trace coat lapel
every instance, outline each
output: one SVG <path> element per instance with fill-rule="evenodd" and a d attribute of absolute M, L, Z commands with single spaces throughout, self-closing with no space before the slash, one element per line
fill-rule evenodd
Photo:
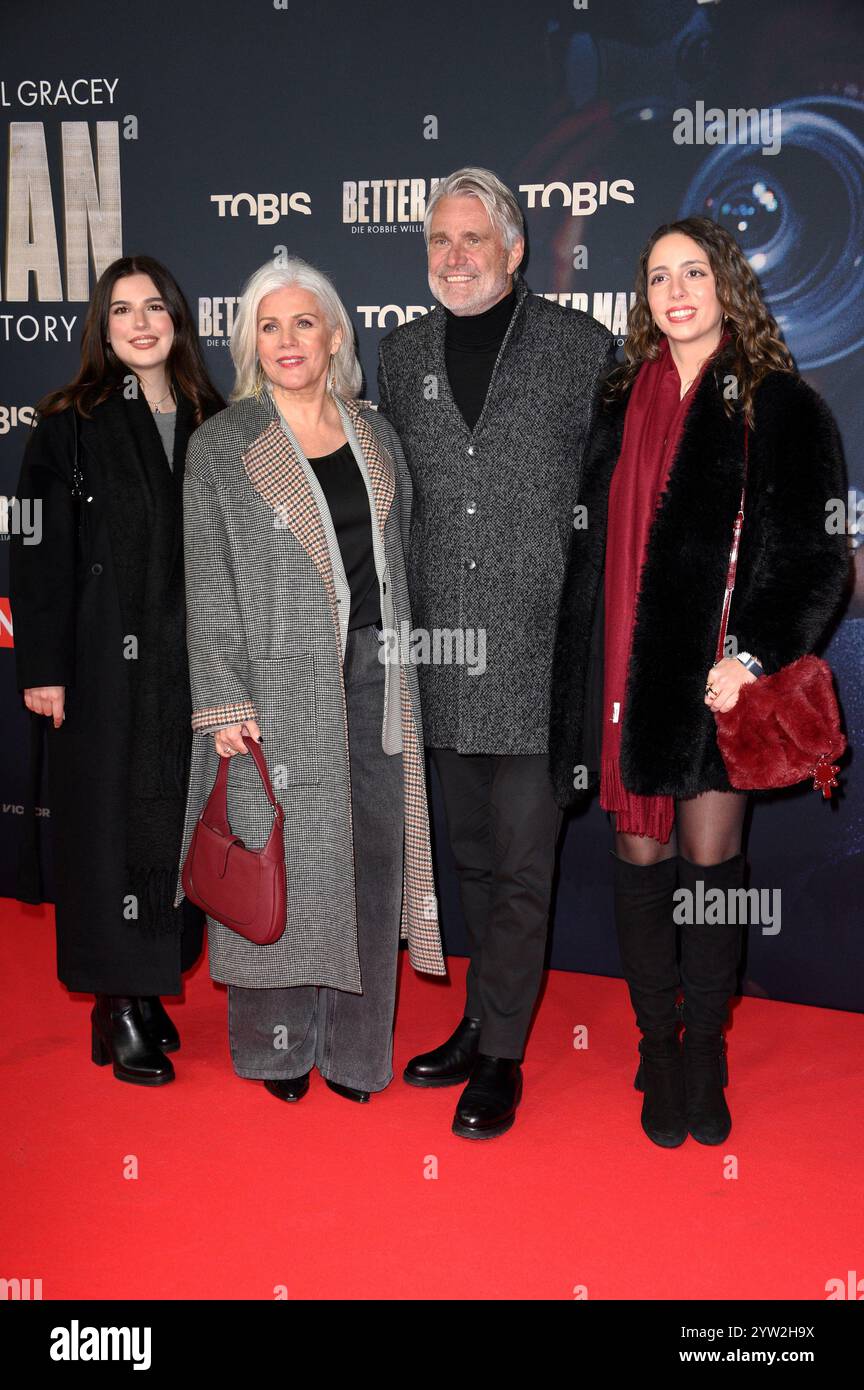
<path fill-rule="evenodd" d="M 330 550 L 320 510 L 295 445 L 285 430 L 269 391 L 260 397 L 267 424 L 243 456 L 243 465 L 251 484 L 276 515 L 279 524 L 290 530 L 310 557 L 325 586 L 336 633 L 340 632 L 337 596 Z M 384 529 L 395 494 L 395 466 L 368 423 L 358 401 L 339 398 L 339 403 L 350 421 L 363 454 L 374 498 L 376 518 L 383 545 Z"/>
<path fill-rule="evenodd" d="M 515 290 L 515 300 L 512 315 L 491 374 L 484 404 L 474 426 L 470 429 L 455 400 L 447 371 L 446 348 L 447 315 L 443 305 L 430 313 L 423 322 L 431 338 L 431 371 L 441 384 L 439 391 L 439 399 L 457 422 L 461 430 L 472 436 L 476 433 L 494 396 L 502 386 L 505 398 L 509 392 L 509 385 L 502 377 L 511 360 L 512 336 L 518 329 L 524 303 L 530 292 L 522 275 L 518 270 L 512 276 Z"/>
<path fill-rule="evenodd" d="M 243 456 L 243 464 L 251 484 L 263 499 L 276 513 L 280 523 L 290 529 L 311 558 L 331 594 L 335 606 L 335 592 L 329 548 L 319 510 L 297 451 L 282 425 L 277 410 L 268 394 L 262 397 L 262 404 L 270 418 L 264 429 Z M 395 470 L 387 452 L 379 443 L 358 402 L 347 399 L 340 401 L 351 422 L 363 453 L 373 492 L 377 523 L 383 539 L 384 529 L 395 494 Z"/>
<path fill-rule="evenodd" d="M 271 417 L 267 425 L 243 456 L 243 465 L 252 486 L 276 514 L 279 524 L 290 529 L 310 557 L 326 586 L 334 609 L 336 601 L 329 549 L 319 510 L 296 450 L 282 426 L 275 406 L 266 392 L 262 397 L 262 405 Z"/>
<path fill-rule="evenodd" d="M 377 520 L 383 543 L 385 526 L 395 494 L 395 468 L 388 452 L 379 442 L 362 409 L 360 403 L 354 400 L 346 399 L 341 402 L 350 419 L 364 456 L 374 497 Z"/>
<path fill-rule="evenodd" d="M 161 439 L 142 392 L 128 398 L 118 389 L 94 410 L 93 418 L 81 428 L 82 466 L 86 491 L 97 491 L 101 482 L 124 628 L 129 634 L 141 631 L 145 598 L 146 556 L 158 542 L 160 549 L 158 564 L 164 585 L 183 568 L 182 533 L 182 489 L 185 443 L 188 439 L 188 404 L 181 395 L 178 402 L 181 454 L 175 446 L 173 474 L 168 465 Z M 97 467 L 88 466 L 88 453 Z"/>

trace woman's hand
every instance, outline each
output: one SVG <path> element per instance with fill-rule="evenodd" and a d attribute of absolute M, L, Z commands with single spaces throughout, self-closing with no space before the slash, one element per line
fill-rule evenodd
<path fill-rule="evenodd" d="M 730 711 L 736 705 L 741 685 L 755 681 L 758 678 L 733 656 L 723 659 L 709 670 L 706 682 L 705 702 L 714 713 Z"/>
<path fill-rule="evenodd" d="M 248 751 L 243 742 L 243 734 L 257 741 L 261 740 L 259 725 L 256 720 L 251 719 L 240 724 L 213 731 L 216 750 L 221 756 L 233 756 L 237 753 L 246 754 Z"/>
<path fill-rule="evenodd" d="M 28 688 L 24 690 L 24 699 L 26 707 L 34 713 L 48 717 L 53 719 L 54 727 L 59 728 L 65 718 L 65 686 L 48 686 L 42 687 Z"/>

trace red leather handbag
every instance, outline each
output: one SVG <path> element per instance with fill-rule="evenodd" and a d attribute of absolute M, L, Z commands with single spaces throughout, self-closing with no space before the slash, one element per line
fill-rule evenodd
<path fill-rule="evenodd" d="M 717 740 L 731 786 L 741 790 L 763 790 L 792 786 L 812 776 L 814 789 L 830 800 L 839 769 L 836 762 L 847 748 L 830 668 L 824 660 L 808 653 L 772 674 L 741 685 L 735 706 L 725 713 L 715 712 Z M 735 583 L 747 481 L 748 429 L 745 419 L 745 474 L 739 509 L 734 525 L 726 588 L 714 663 L 723 660 L 730 605 Z"/>
<path fill-rule="evenodd" d="M 261 850 L 251 850 L 232 831 L 227 818 L 227 778 L 231 757 L 222 756 L 212 790 L 197 822 L 182 871 L 181 879 L 185 895 L 214 919 L 256 944 L 265 945 L 275 942 L 284 932 L 287 914 L 287 895 L 283 832 L 284 811 L 273 791 L 265 759 L 258 742 L 244 735 L 243 740 L 252 757 L 274 812 L 273 825 L 267 842 Z"/>

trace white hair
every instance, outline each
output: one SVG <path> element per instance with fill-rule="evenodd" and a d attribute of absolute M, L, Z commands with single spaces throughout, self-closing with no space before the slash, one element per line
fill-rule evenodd
<path fill-rule="evenodd" d="M 459 169 L 440 181 L 429 196 L 424 221 L 424 236 L 428 246 L 432 214 L 437 204 L 442 198 L 452 196 L 473 196 L 478 198 L 484 207 L 492 224 L 502 237 L 505 249 L 509 252 L 518 238 L 524 238 L 525 232 L 523 214 L 513 193 L 490 169 L 469 166 Z"/>
<path fill-rule="evenodd" d="M 251 275 L 244 286 L 238 306 L 231 338 L 230 349 L 236 373 L 230 400 L 235 401 L 254 395 L 258 386 L 257 315 L 261 300 L 269 294 L 282 289 L 295 286 L 310 291 L 319 302 L 326 322 L 331 330 L 342 328 L 342 341 L 334 356 L 334 393 L 345 398 L 356 398 L 361 391 L 362 373 L 355 349 L 353 328 L 347 312 L 331 280 L 322 272 L 297 256 L 289 256 L 282 265 L 267 262 Z"/>

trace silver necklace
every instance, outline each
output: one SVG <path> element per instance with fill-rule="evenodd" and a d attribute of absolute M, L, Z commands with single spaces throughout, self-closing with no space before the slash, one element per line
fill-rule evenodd
<path fill-rule="evenodd" d="M 167 399 L 172 396 L 172 391 L 170 387 L 168 392 L 156 402 L 152 404 L 148 399 L 148 403 L 153 413 L 163 413 L 165 412 L 160 412 L 158 407 Z"/>

